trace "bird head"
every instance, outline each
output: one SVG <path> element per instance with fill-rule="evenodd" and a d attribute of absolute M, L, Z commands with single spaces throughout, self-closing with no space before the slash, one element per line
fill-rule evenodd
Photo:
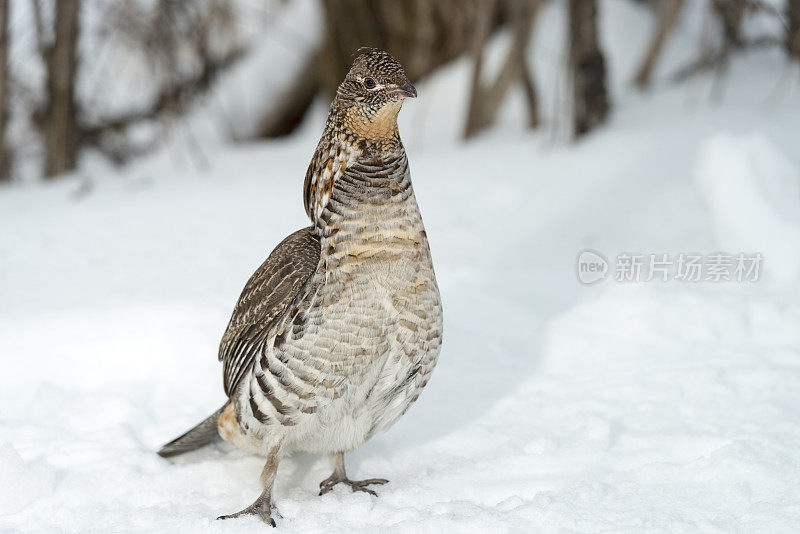
<path fill-rule="evenodd" d="M 370 48 L 360 49 L 352 67 L 338 88 L 334 105 L 339 107 L 345 127 L 349 132 L 366 139 L 378 141 L 397 134 L 397 116 L 405 98 L 417 97 L 416 89 L 409 81 L 402 66 L 388 52 Z"/>

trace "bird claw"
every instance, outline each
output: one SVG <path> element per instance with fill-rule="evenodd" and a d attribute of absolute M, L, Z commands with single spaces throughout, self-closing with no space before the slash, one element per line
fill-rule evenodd
<path fill-rule="evenodd" d="M 353 492 L 365 492 L 377 497 L 378 495 L 375 491 L 367 487 L 370 485 L 382 485 L 390 482 L 386 479 L 377 478 L 358 481 L 353 481 L 346 478 L 332 475 L 321 482 L 319 496 L 323 495 L 331 491 L 338 483 L 343 483 L 349 486 Z"/>
<path fill-rule="evenodd" d="M 275 520 L 271 517 L 273 511 L 279 518 L 281 517 L 275 506 L 268 501 L 257 499 L 255 502 L 246 508 L 238 512 L 232 514 L 220 516 L 216 519 L 220 520 L 231 519 L 240 517 L 244 515 L 256 515 L 263 521 L 273 527 L 276 527 Z"/>

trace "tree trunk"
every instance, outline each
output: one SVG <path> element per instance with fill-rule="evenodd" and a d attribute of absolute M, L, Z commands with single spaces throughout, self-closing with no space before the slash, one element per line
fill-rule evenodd
<path fill-rule="evenodd" d="M 485 107 L 483 103 L 483 95 L 485 91 L 482 86 L 481 77 L 483 65 L 483 51 L 490 35 L 491 25 L 491 19 L 496 6 L 495 0 L 482 0 L 479 12 L 479 23 L 476 29 L 472 49 L 472 56 L 473 68 L 471 81 L 470 94 L 464 133 L 464 138 L 470 138 L 487 124 Z"/>
<path fill-rule="evenodd" d="M 599 46 L 598 31 L 597 0 L 569 0 L 569 30 L 570 48 L 569 61 L 573 98 L 573 136 L 578 137 L 587 133 L 602 123 L 606 118 L 609 108 L 606 86 L 606 73 L 604 56 Z"/>
<path fill-rule="evenodd" d="M 327 98 L 331 98 L 351 66 L 357 50 L 362 47 L 374 47 L 387 50 L 404 66 L 407 76 L 414 82 L 466 51 L 477 23 L 476 10 L 477 0 L 404 0 L 320 0 L 323 6 L 325 26 L 325 38 L 314 63 L 301 71 L 287 92 L 280 109 L 273 110 L 262 122 L 261 135 L 266 138 L 290 134 L 300 121 L 317 94 L 322 93 Z"/>
<path fill-rule="evenodd" d="M 6 136 L 9 115 L 9 66 L 8 61 L 9 39 L 9 0 L 0 0 L 0 181 L 10 180 L 11 170 L 10 150 L 9 152 Z"/>
<path fill-rule="evenodd" d="M 74 94 L 77 57 L 77 46 L 79 30 L 79 0 L 57 0 L 56 5 L 54 42 L 47 54 L 47 87 L 49 100 L 45 123 L 45 145 L 46 150 L 45 175 L 51 178 L 75 168 L 78 143 L 78 132 Z"/>
<path fill-rule="evenodd" d="M 743 45 L 743 41 L 741 27 L 747 5 L 745 0 L 714 0 L 714 7 L 722 23 L 724 31 L 726 48 L 737 48 Z M 792 4 L 794 0 L 789 0 L 788 4 Z"/>
<path fill-rule="evenodd" d="M 534 21 L 540 5 L 540 0 L 508 0 L 501 6 L 508 23 L 512 28 L 513 34 L 511 46 L 502 69 L 493 83 L 488 85 L 482 82 L 483 52 L 490 34 L 492 21 L 497 18 L 495 11 L 497 7 L 494 0 L 484 0 L 480 17 L 480 24 L 476 32 L 472 50 L 473 68 L 470 97 L 464 134 L 464 138 L 469 138 L 492 124 L 508 91 L 516 81 L 522 85 L 528 106 L 528 125 L 532 128 L 538 126 L 538 98 L 533 76 L 528 65 L 525 52 L 529 42 Z"/>
<path fill-rule="evenodd" d="M 281 103 L 273 109 L 260 121 L 258 137 L 279 137 L 291 134 L 300 124 L 307 111 L 311 106 L 320 86 L 320 78 L 319 74 L 320 62 L 316 54 L 307 59 L 306 63 L 296 77 L 291 87 L 276 100 Z"/>
<path fill-rule="evenodd" d="M 427 0 L 408 0 L 401 2 L 394 0 L 323 0 L 326 28 L 326 35 L 321 59 L 325 68 L 323 75 L 323 89 L 330 95 L 334 93 L 339 84 L 351 67 L 355 52 L 362 47 L 374 47 L 387 50 L 403 65 L 409 78 L 415 81 L 464 52 L 469 46 L 471 31 L 476 25 L 476 0 L 440 0 L 434 3 Z"/>
<path fill-rule="evenodd" d="M 786 46 L 789 54 L 800 61 L 800 0 L 787 0 L 786 13 L 787 23 Z"/>

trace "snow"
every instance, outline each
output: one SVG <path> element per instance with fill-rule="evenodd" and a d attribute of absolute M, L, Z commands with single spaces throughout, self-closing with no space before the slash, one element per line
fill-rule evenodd
<path fill-rule="evenodd" d="M 459 61 L 419 86 L 420 99 L 408 103 L 400 116 L 416 190 L 430 239 L 445 309 L 445 338 L 440 362 L 420 400 L 394 427 L 346 457 L 351 476 L 389 478 L 377 498 L 340 488 L 320 498 L 317 484 L 330 473 L 326 458 L 299 454 L 282 461 L 276 483 L 279 531 L 419 532 L 796 532 L 800 527 L 800 328 L 797 234 L 800 215 L 800 83 L 777 50 L 736 56 L 723 81 L 707 75 L 680 86 L 661 83 L 647 96 L 627 86 L 650 21 L 647 11 L 621 0 L 602 4 L 616 109 L 607 127 L 575 145 L 555 140 L 559 85 L 554 79 L 560 36 L 549 24 L 564 19 L 557 5 L 545 11 L 535 57 L 548 124 L 541 132 L 524 133 L 520 99 L 511 99 L 496 129 L 467 144 L 456 143 L 469 66 Z M 213 518 L 242 508 L 256 497 L 262 461 L 222 443 L 167 462 L 154 454 L 159 446 L 212 412 L 224 401 L 216 347 L 242 285 L 277 242 L 307 222 L 299 200 L 302 180 L 324 118 L 321 104 L 299 134 L 289 140 L 247 145 L 204 144 L 204 166 L 175 141 L 149 158 L 116 170 L 89 156 L 74 176 L 52 184 L 12 186 L 0 190 L 0 350 L 0 532 L 266 532 L 253 517 L 219 522 Z M 615 282 L 612 276 L 589 287 L 577 281 L 575 260 L 587 248 L 613 260 L 619 253 L 758 252 L 764 255 L 763 278 L 756 283 Z M 696 50 L 690 34 L 672 44 L 658 79 Z"/>
<path fill-rule="evenodd" d="M 720 244 L 730 250 L 747 249 L 758 249 L 770 258 L 770 274 L 779 281 L 796 280 L 800 275 L 800 249 L 789 245 L 800 242 L 800 168 L 762 135 L 746 136 L 733 136 L 721 134 L 704 141 L 696 172 L 700 188 L 709 204 L 716 234 Z"/>

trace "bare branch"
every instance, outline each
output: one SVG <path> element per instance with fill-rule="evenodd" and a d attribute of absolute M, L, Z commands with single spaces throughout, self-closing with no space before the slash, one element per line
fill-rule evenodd
<path fill-rule="evenodd" d="M 660 7 L 656 29 L 649 46 L 635 77 L 635 84 L 640 88 L 645 88 L 650 85 L 653 71 L 665 43 L 669 35 L 674 27 L 679 15 L 685 4 L 685 0 L 665 0 Z"/>
<path fill-rule="evenodd" d="M 104 134 L 112 132 L 119 132 L 130 126 L 139 122 L 156 119 L 164 113 L 178 114 L 184 111 L 196 97 L 200 95 L 211 86 L 221 72 L 236 62 L 243 55 L 243 50 L 239 49 L 231 52 L 219 59 L 208 59 L 196 75 L 174 84 L 167 88 L 148 106 L 114 116 L 102 118 L 90 124 L 81 125 L 81 141 L 96 145 L 100 145 L 100 137 Z"/>
<path fill-rule="evenodd" d="M 729 55 L 729 51 L 723 48 L 722 50 L 704 55 L 699 59 L 685 66 L 678 69 L 670 78 L 673 83 L 681 83 L 700 73 L 719 68 L 728 60 Z M 743 40 L 741 45 L 736 50 L 740 51 L 767 48 L 775 46 L 783 46 L 784 42 L 781 38 L 773 36 L 765 36 L 757 38 Z"/>

